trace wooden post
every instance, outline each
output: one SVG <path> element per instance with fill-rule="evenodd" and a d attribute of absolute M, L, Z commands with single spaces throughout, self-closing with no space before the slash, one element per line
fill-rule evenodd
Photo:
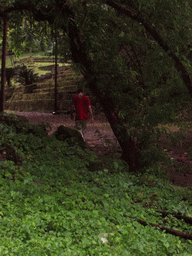
<path fill-rule="evenodd" d="M 4 25 L 3 30 L 3 42 L 2 53 L 2 57 L 1 74 L 1 82 L 0 99 L 0 113 L 2 113 L 4 112 L 5 96 L 5 89 L 6 73 L 6 53 L 7 37 L 7 16 L 5 12 L 4 11 L 3 18 Z"/>

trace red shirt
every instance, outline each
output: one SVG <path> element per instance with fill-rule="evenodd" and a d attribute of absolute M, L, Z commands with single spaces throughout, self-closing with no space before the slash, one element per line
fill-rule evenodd
<path fill-rule="evenodd" d="M 76 120 L 88 120 L 88 107 L 92 105 L 91 104 L 89 98 L 86 96 L 82 96 L 81 98 L 77 95 L 73 97 L 72 105 L 75 106 L 76 116 Z"/>

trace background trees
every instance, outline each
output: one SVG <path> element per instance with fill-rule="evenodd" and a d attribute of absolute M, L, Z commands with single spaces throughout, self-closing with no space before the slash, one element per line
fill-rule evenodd
<path fill-rule="evenodd" d="M 158 155 L 157 147 L 158 143 L 154 140 L 160 132 L 158 124 L 172 121 L 176 117 L 175 112 L 187 104 L 192 96 L 191 73 L 191 22 L 190 18 L 191 7 L 188 1 L 165 0 L 160 2 L 156 0 L 150 1 L 114 1 L 110 0 L 94 1 L 65 1 L 55 0 L 54 6 L 52 1 L 33 1 L 29 2 L 18 0 L 16 1 L 8 1 L 7 12 L 14 12 L 18 14 L 22 9 L 22 15 L 27 15 L 28 19 L 32 16 L 33 23 L 47 21 L 52 25 L 56 25 L 58 29 L 62 29 L 65 40 L 61 41 L 60 47 L 67 49 L 67 58 L 71 58 L 76 67 L 83 73 L 87 86 L 98 99 L 123 150 L 123 157 L 129 164 L 130 170 L 135 171 L 144 166 Z M 39 26 L 37 31 L 41 30 Z"/>

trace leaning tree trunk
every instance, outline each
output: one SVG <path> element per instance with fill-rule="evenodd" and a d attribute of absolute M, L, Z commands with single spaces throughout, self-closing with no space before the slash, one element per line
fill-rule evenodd
<path fill-rule="evenodd" d="M 108 120 L 113 132 L 117 139 L 122 150 L 122 158 L 127 162 L 129 166 L 129 170 L 132 172 L 137 172 L 139 169 L 139 151 L 136 146 L 132 137 L 128 135 L 127 129 L 123 123 L 115 112 L 115 105 L 112 100 L 106 93 L 104 97 L 103 92 L 99 90 L 97 84 L 97 80 L 98 79 L 94 78 L 94 73 L 92 76 L 92 80 L 90 79 L 90 75 L 88 75 L 87 80 L 91 82 L 88 83 L 89 88 L 94 95 L 96 96 L 100 103 Z"/>
<path fill-rule="evenodd" d="M 135 172 L 139 170 L 138 159 L 139 155 L 135 144 L 131 137 L 129 136 L 126 128 L 122 121 L 118 117 L 114 110 L 115 109 L 115 105 L 111 99 L 107 96 L 103 96 L 103 92 L 99 90 L 97 81 L 96 76 L 92 70 L 92 64 L 88 57 L 86 53 L 86 48 L 84 43 L 80 39 L 80 34 L 78 28 L 74 22 L 73 15 L 72 11 L 66 6 L 62 9 L 65 14 L 67 13 L 70 18 L 68 25 L 68 29 L 64 28 L 68 35 L 70 39 L 70 49 L 72 54 L 72 58 L 73 62 L 81 65 L 81 69 L 84 76 L 88 82 L 88 86 L 91 91 L 97 98 L 103 108 L 104 112 L 115 135 L 121 147 L 123 159 L 128 163 L 130 171 Z"/>

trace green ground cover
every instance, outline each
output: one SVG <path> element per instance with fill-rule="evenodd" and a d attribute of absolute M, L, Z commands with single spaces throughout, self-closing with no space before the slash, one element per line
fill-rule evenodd
<path fill-rule="evenodd" d="M 126 164 L 118 159 L 97 158 L 91 151 L 81 149 L 74 141 L 60 142 L 53 136 L 47 136 L 42 127 L 20 122 L 15 125 L 0 124 L 0 148 L 6 145 L 12 147 L 17 157 L 13 159 L 8 159 L 0 162 L 0 255 L 23 255 L 27 256 L 48 255 L 68 256 L 73 255 L 120 255 L 125 256 L 156 255 L 174 255 L 187 256 L 192 255 L 192 241 L 184 238 L 166 233 L 157 227 L 153 227 L 149 223 L 157 224 L 172 229 L 191 234 L 192 228 L 190 224 L 176 218 L 174 214 L 179 214 L 192 217 L 192 191 L 188 188 L 176 187 L 152 174 L 156 170 L 150 171 L 146 175 L 130 173 Z M 160 211 L 170 212 L 166 217 L 162 217 Z M 145 221 L 148 225 L 139 224 L 138 219 Z M 7 152 L 2 150 L 2 156 L 6 157 Z"/>

